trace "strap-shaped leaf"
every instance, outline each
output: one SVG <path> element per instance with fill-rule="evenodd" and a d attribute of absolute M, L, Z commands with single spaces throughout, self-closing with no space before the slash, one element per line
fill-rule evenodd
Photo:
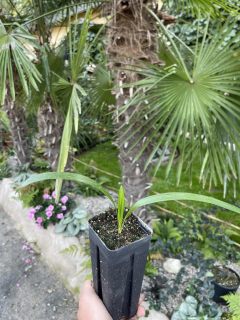
<path fill-rule="evenodd" d="M 227 209 L 227 210 L 235 212 L 240 214 L 240 208 L 237 207 L 217 199 L 215 199 L 211 197 L 200 195 L 192 193 L 162 193 L 164 194 L 155 195 L 142 199 L 135 204 L 129 211 L 126 217 L 126 218 L 136 209 L 140 207 L 159 202 L 163 202 L 177 200 L 186 200 L 202 202 L 207 203 Z"/>
<path fill-rule="evenodd" d="M 106 189 L 105 189 L 100 185 L 93 180 L 85 176 L 78 174 L 73 173 L 55 172 L 48 172 L 50 173 L 46 173 L 35 175 L 33 175 L 22 184 L 21 185 L 17 190 L 17 191 L 27 186 L 27 185 L 41 181 L 52 179 L 65 180 L 70 180 L 72 181 L 84 183 L 100 191 L 108 197 L 109 199 L 113 204 L 115 207 L 115 204 L 111 196 Z"/>

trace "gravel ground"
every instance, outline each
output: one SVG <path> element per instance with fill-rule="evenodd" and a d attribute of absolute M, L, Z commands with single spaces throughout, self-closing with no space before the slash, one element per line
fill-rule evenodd
<path fill-rule="evenodd" d="M 40 320 L 48 320 L 52 319 L 63 320 L 76 320 L 77 316 L 78 304 L 74 301 L 72 296 L 64 286 L 59 282 L 54 273 L 41 261 L 42 252 L 37 252 L 31 249 L 26 241 L 20 235 L 14 227 L 12 220 L 4 212 L 0 206 L 0 299 L 0 320 L 27 320 L 31 319 Z"/>
<path fill-rule="evenodd" d="M 169 298 L 169 302 L 167 306 L 162 305 L 161 310 L 161 312 L 169 316 L 169 310 L 171 314 L 171 312 L 178 307 L 180 303 L 184 300 L 182 297 L 182 295 L 187 287 L 188 282 L 195 274 L 196 277 L 199 270 L 194 267 L 190 265 L 186 265 L 188 266 L 184 266 L 184 267 L 188 274 L 187 276 L 183 276 L 183 282 L 187 281 L 185 284 L 182 284 L 178 285 L 179 289 L 179 290 L 175 296 L 170 296 Z M 163 260 L 155 260 L 153 264 L 157 267 L 159 271 L 159 275 L 164 276 L 168 279 L 169 282 L 176 277 L 176 276 L 177 275 L 166 272 L 163 267 Z M 150 287 L 151 289 L 152 284 L 151 280 L 147 277 L 145 275 L 142 288 L 143 291 L 147 290 L 148 291 Z M 239 274 L 240 274 L 240 266 L 235 264 L 229 263 L 228 262 L 227 266 L 235 271 Z M 147 300 L 151 297 L 151 293 L 149 292 L 144 292 L 143 295 L 144 295 L 144 299 Z M 222 312 L 227 312 L 229 311 L 228 307 L 224 306 L 221 306 Z M 215 265 L 221 265 L 221 261 L 217 261 L 216 260 Z M 240 293 L 240 286 L 238 290 Z M 163 292 L 165 291 L 162 288 Z"/>

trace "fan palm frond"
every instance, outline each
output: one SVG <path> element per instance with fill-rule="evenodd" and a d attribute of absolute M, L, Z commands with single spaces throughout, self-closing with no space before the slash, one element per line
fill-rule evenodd
<path fill-rule="evenodd" d="M 19 76 L 20 81 L 26 94 L 28 94 L 28 86 L 26 78 L 30 81 L 31 85 L 38 91 L 38 87 L 36 82 L 40 82 L 41 75 L 34 64 L 31 60 L 30 57 L 34 58 L 32 52 L 28 51 L 29 46 L 36 47 L 37 43 L 35 38 L 17 23 L 13 23 L 11 28 L 7 31 L 4 26 L 0 21 L 0 56 L 1 92 L 1 104 L 3 104 L 5 99 L 6 89 L 6 81 L 7 75 L 9 80 L 11 93 L 14 100 L 15 96 L 14 74 L 13 70 L 16 69 Z"/>
<path fill-rule="evenodd" d="M 236 15 L 239 14 L 239 6 L 240 2 L 238 1 L 234 1 L 233 3 L 229 1 L 221 0 L 173 0 L 175 1 L 169 0 L 164 0 L 163 3 L 165 4 L 172 5 L 183 12 L 187 9 L 188 13 L 194 16 L 199 14 L 199 13 L 203 15 L 208 15 L 211 11 L 212 15 L 218 13 L 218 9 L 219 7 L 231 13 Z"/>
<path fill-rule="evenodd" d="M 131 127 L 136 126 L 135 133 L 141 130 L 142 134 L 128 152 L 136 145 L 143 145 L 137 156 L 137 159 L 148 145 L 154 142 L 155 146 L 145 166 L 147 168 L 160 146 L 164 146 L 163 151 L 156 166 L 155 174 L 160 166 L 166 151 L 171 143 L 172 147 L 172 153 L 166 169 L 166 178 L 172 166 L 176 149 L 179 147 L 181 153 L 178 164 L 177 179 L 178 186 L 183 168 L 183 164 L 187 162 L 190 173 L 190 185 L 192 167 L 199 154 L 202 165 L 200 179 L 205 185 L 207 178 L 216 185 L 218 180 L 224 184 L 224 177 L 235 180 L 239 174 L 239 166 L 240 136 L 239 124 L 240 118 L 240 104 L 239 100 L 240 92 L 239 78 L 240 62 L 240 52 L 234 37 L 227 43 L 223 40 L 231 31 L 235 22 L 230 25 L 228 19 L 225 24 L 219 26 L 211 39 L 207 38 L 207 25 L 201 45 L 197 44 L 190 60 L 186 62 L 185 57 L 181 55 L 174 41 L 166 28 L 159 22 L 169 42 L 165 41 L 166 55 L 170 55 L 168 68 L 161 68 L 145 63 L 146 67 L 139 72 L 148 78 L 134 84 L 138 88 L 135 94 L 128 104 L 122 108 L 122 112 L 133 103 L 138 104 L 138 114 L 131 119 Z M 129 139 L 128 130 L 126 130 L 121 137 L 125 137 L 123 143 Z M 160 138 L 156 141 L 155 136 L 160 132 Z M 135 124 L 142 120 L 141 126 Z M 171 65 L 170 61 L 177 62 Z"/>

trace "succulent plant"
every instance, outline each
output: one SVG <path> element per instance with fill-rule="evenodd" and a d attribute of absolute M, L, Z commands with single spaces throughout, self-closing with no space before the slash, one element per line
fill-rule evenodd
<path fill-rule="evenodd" d="M 60 233 L 64 232 L 63 236 L 66 237 L 71 237 L 75 236 L 81 231 L 86 231 L 88 228 L 86 219 L 87 215 L 87 213 L 82 206 L 78 206 L 78 207 L 73 210 L 73 211 L 66 214 L 61 220 L 54 230 L 55 233 Z"/>

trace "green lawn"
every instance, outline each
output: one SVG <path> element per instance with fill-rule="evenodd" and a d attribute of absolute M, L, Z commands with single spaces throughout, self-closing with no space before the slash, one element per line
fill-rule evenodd
<path fill-rule="evenodd" d="M 214 197 L 220 200 L 224 200 L 223 195 L 222 186 L 214 187 L 209 193 L 208 187 L 204 189 L 202 188 L 202 184 L 199 183 L 200 163 L 196 162 L 192 173 L 193 181 L 193 185 L 191 189 L 189 186 L 189 173 L 183 173 L 179 187 L 176 187 L 176 179 L 177 165 L 173 165 L 171 171 L 167 180 L 165 180 L 165 166 L 161 167 L 157 175 L 153 180 L 153 185 L 151 190 L 161 193 L 168 192 L 190 192 Z M 118 151 L 116 147 L 111 145 L 111 140 L 102 144 L 100 144 L 78 157 L 82 161 L 88 164 L 93 159 L 98 168 L 111 173 L 117 176 L 121 176 L 121 169 L 118 160 Z M 179 214 L 184 214 L 190 210 L 174 202 L 161 203 L 162 207 Z M 236 225 L 240 226 L 240 217 L 236 214 L 228 213 L 219 210 L 216 214 L 218 217 L 225 220 L 234 222 Z M 190 200 L 187 204 L 192 206 L 196 209 L 200 210 L 201 209 L 210 210 L 211 205 L 202 203 L 190 202 Z M 108 185 L 115 188 L 119 188 L 119 183 L 122 180 L 109 176 L 108 175 L 109 181 Z M 233 194 L 230 184 L 225 201 L 230 201 L 231 200 L 240 202 L 240 196 L 238 193 L 237 199 L 233 199 Z M 77 162 L 75 162 L 76 169 L 83 174 L 85 169 L 85 166 Z M 153 176 L 154 167 L 151 171 L 151 176 Z M 102 172 L 98 174 L 104 175 Z"/>

